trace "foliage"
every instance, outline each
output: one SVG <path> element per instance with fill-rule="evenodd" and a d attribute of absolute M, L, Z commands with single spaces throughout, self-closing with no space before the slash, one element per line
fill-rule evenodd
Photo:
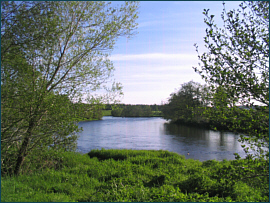
<path fill-rule="evenodd" d="M 123 36 L 133 36 L 136 25 L 138 2 L 126 2 L 118 6 L 111 6 L 109 2 L 86 1 L 82 2 L 63 1 L 29 2 L 2 1 L 1 6 L 1 127 L 1 155 L 2 172 L 13 174 L 19 174 L 26 157 L 40 152 L 40 157 L 48 147 L 72 149 L 75 143 L 78 130 L 75 124 L 80 119 L 72 113 L 73 106 L 71 102 L 78 101 L 86 97 L 93 98 L 92 92 L 99 89 L 108 82 L 114 68 L 108 57 L 118 37 Z M 105 87 L 108 91 L 108 99 L 115 99 L 117 95 L 121 94 L 121 85 L 113 81 L 111 90 Z M 94 103 L 99 103 L 107 98 L 94 98 Z M 88 117 L 94 115 L 82 115 Z"/>
<path fill-rule="evenodd" d="M 2 123 L 1 130 L 2 128 L 1 139 L 1 168 L 2 174 L 12 174 L 20 152 L 22 148 L 24 136 L 29 135 L 28 139 L 24 143 L 28 140 L 27 147 L 24 152 L 24 157 L 36 153 L 42 155 L 47 149 L 49 147 L 56 149 L 68 150 L 75 150 L 77 145 L 76 144 L 78 128 L 76 124 L 76 117 L 74 116 L 73 105 L 65 95 L 56 95 L 52 93 L 47 95 L 46 99 L 39 105 L 40 111 L 33 112 L 29 119 L 29 111 L 34 105 L 30 103 L 14 102 L 10 103 L 4 102 L 2 104 Z M 33 122 L 37 118 L 37 123 Z M 27 101 L 27 95 L 24 99 Z"/>
<path fill-rule="evenodd" d="M 156 105 L 141 105 L 139 104 L 135 105 L 131 105 L 119 104 L 115 106 L 111 113 L 113 117 L 157 117 L 161 116 L 161 112 L 159 110 L 159 106 L 155 104 Z"/>
<path fill-rule="evenodd" d="M 129 202 L 198 202 L 227 202 L 235 201 L 239 202 L 254 201 L 269 201 L 269 185 L 267 177 L 257 177 L 251 181 L 248 179 L 242 179 L 242 173 L 248 170 L 262 170 L 252 165 L 248 164 L 249 160 L 245 159 L 229 161 L 219 161 L 211 160 L 203 162 L 191 159 L 185 159 L 185 157 L 171 152 L 161 150 L 157 151 L 153 150 L 93 150 L 86 154 L 82 155 L 78 153 L 70 152 L 57 152 L 49 151 L 45 159 L 40 160 L 40 164 L 30 166 L 27 174 L 11 177 L 2 177 L 1 191 L 1 200 L 5 202 L 12 201 L 33 201 L 37 202 L 41 201 L 98 202 L 102 201 L 111 202 L 118 202 L 122 201 Z M 269 165 L 269 161 L 265 161 L 264 166 Z M 46 163 L 48 167 L 40 167 Z M 248 166 L 252 168 L 244 168 L 241 166 Z"/>
<path fill-rule="evenodd" d="M 93 98 L 91 102 L 88 101 L 87 103 L 80 102 L 74 103 L 74 111 L 76 115 L 80 120 L 80 121 L 84 121 L 89 120 L 87 121 L 94 120 L 101 120 L 103 116 L 103 111 L 101 110 L 105 107 L 104 106 L 99 100 L 94 99 Z"/>
<path fill-rule="evenodd" d="M 150 116 L 152 112 L 151 113 L 151 108 L 148 106 L 131 105 L 126 105 L 123 109 L 121 115 L 123 117 L 135 117 L 146 116 Z"/>
<path fill-rule="evenodd" d="M 212 85 L 222 86 L 226 90 L 228 102 L 233 103 L 238 102 L 243 105 L 250 104 L 255 101 L 257 101 L 265 105 L 269 106 L 269 19 L 269 2 L 264 1 L 241 3 L 239 9 L 226 12 L 225 6 L 221 16 L 224 23 L 224 27 L 219 29 L 215 23 L 214 25 L 214 16 L 209 14 L 207 9 L 204 11 L 205 21 L 208 27 L 206 30 L 206 36 L 204 40 L 206 47 L 209 51 L 202 54 L 199 58 L 201 60 L 200 69 L 193 68 L 198 72 Z M 251 10 L 248 12 L 248 6 Z"/>
<path fill-rule="evenodd" d="M 102 110 L 102 115 L 105 116 L 111 116 L 111 111 L 113 110 Z"/>
<path fill-rule="evenodd" d="M 192 122 L 196 122 L 198 123 L 203 122 L 205 123 L 206 121 L 202 119 L 202 114 L 201 116 L 202 111 L 202 107 L 206 107 L 208 103 L 207 94 L 208 89 L 205 85 L 201 85 L 198 83 L 191 81 L 190 82 L 182 84 L 180 88 L 177 92 L 171 94 L 167 105 L 166 103 L 162 108 L 163 117 L 168 120 L 170 119 L 173 122 L 177 122 L 182 121 L 188 123 Z"/>
<path fill-rule="evenodd" d="M 242 133 L 239 141 L 242 142 L 242 146 L 247 155 L 246 156 L 247 162 L 243 163 L 239 162 L 238 168 L 231 166 L 228 168 L 222 169 L 220 173 L 227 173 L 227 176 L 242 180 L 245 179 L 250 181 L 243 183 L 234 183 L 234 190 L 238 190 L 244 194 L 253 192 L 252 190 L 244 189 L 246 185 L 258 185 L 260 181 L 269 180 L 269 114 L 269 2 L 264 1 L 242 2 L 239 9 L 227 12 L 223 2 L 224 8 L 221 17 L 224 23 L 223 28 L 219 28 L 214 22 L 214 15 L 210 15 L 208 10 L 204 10 L 205 22 L 208 27 L 206 30 L 205 45 L 208 51 L 200 55 L 196 44 L 198 55 L 200 68 L 194 68 L 210 86 L 211 108 L 207 108 L 204 113 L 212 122 L 213 126 L 221 125 L 226 126 L 227 130 Z M 239 155 L 235 153 L 235 159 L 240 159 Z M 264 187 L 259 190 L 266 191 Z M 247 202 L 252 200 L 247 198 Z M 237 196 L 237 191 L 234 195 Z M 253 193 L 254 197 L 257 194 Z"/>
<path fill-rule="evenodd" d="M 257 156 L 268 158 L 269 154 L 268 150 L 263 150 L 269 148 L 269 45 L 269 2 L 263 1 L 258 1 L 254 2 L 249 2 L 241 3 L 239 9 L 226 12 L 225 5 L 221 16 L 224 23 L 223 28 L 219 28 L 214 22 L 214 15 L 210 15 L 208 10 L 204 10 L 205 22 L 208 27 L 206 30 L 205 45 L 209 51 L 199 55 L 198 48 L 195 44 L 200 62 L 199 64 L 200 68 L 194 68 L 210 85 L 212 92 L 212 106 L 206 114 L 220 122 L 224 122 L 230 130 L 239 132 L 239 128 L 246 136 L 240 136 L 245 150 L 248 153 L 250 148 L 244 144 L 247 140 L 251 144 L 251 148 L 256 152 Z M 254 102 L 261 106 L 256 108 Z M 246 108 L 239 108 L 238 105 L 244 106 Z"/>

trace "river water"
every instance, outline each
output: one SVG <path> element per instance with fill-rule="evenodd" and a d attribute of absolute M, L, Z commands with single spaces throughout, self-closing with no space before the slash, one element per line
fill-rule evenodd
<path fill-rule="evenodd" d="M 83 129 L 78 140 L 78 144 L 77 151 L 83 153 L 87 153 L 93 149 L 115 149 L 158 150 L 166 150 L 178 153 L 186 156 L 186 158 L 196 159 L 202 161 L 213 159 L 220 160 L 226 159 L 230 160 L 234 159 L 234 153 L 238 153 L 242 157 L 246 156 L 238 140 L 240 136 L 230 132 L 222 132 L 209 130 L 193 127 L 189 127 L 181 125 L 170 124 L 162 118 L 157 117 L 143 118 L 145 117 L 135 118 L 128 118 L 105 116 L 101 121 L 91 121 L 79 122 L 79 127 L 82 127 Z"/>

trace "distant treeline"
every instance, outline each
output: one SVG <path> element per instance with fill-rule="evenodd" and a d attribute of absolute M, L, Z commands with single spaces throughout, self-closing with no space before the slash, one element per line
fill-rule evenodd
<path fill-rule="evenodd" d="M 162 114 L 160 110 L 161 106 L 162 105 L 155 105 L 157 104 L 151 105 L 146 105 L 138 104 L 140 105 L 121 104 L 116 105 L 118 106 L 114 106 L 106 105 L 105 110 L 112 110 L 111 113 L 112 116 L 117 117 L 158 117 L 162 116 Z"/>
<path fill-rule="evenodd" d="M 161 108 L 163 107 L 160 105 L 144 105 L 140 104 L 136 105 L 124 104 L 93 104 L 79 103 L 75 103 L 73 104 L 72 104 L 74 112 L 74 117 L 75 117 L 82 121 L 97 120 L 101 120 L 104 115 L 104 112 L 106 112 L 106 115 L 110 115 L 116 117 L 161 117 L 162 115 Z"/>

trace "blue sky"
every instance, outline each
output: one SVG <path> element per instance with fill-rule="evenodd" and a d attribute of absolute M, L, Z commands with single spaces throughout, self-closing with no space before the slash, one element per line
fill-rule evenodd
<path fill-rule="evenodd" d="M 167 101 L 170 94 L 180 87 L 181 84 L 188 82 L 192 80 L 199 83 L 204 84 L 204 82 L 198 74 L 191 68 L 198 66 L 198 60 L 197 53 L 194 46 L 194 42 L 198 44 L 200 53 L 205 51 L 203 40 L 205 33 L 206 26 L 204 20 L 203 9 L 210 9 L 210 13 L 215 15 L 215 20 L 217 24 L 222 25 L 221 17 L 220 16 L 223 8 L 222 1 L 141 1 L 140 4 L 137 34 L 132 39 L 120 38 L 117 42 L 115 47 L 110 57 L 114 64 L 115 68 L 114 76 L 115 80 L 123 85 L 124 96 L 120 103 L 133 104 L 160 104 Z M 225 1 L 227 11 L 231 9 L 237 9 L 240 1 Z"/>

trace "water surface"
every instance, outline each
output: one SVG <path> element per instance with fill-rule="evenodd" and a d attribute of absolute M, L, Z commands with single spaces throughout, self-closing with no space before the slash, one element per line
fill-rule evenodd
<path fill-rule="evenodd" d="M 220 160 L 226 159 L 229 160 L 234 159 L 234 153 L 237 153 L 244 158 L 245 154 L 238 140 L 240 136 L 230 132 L 223 132 L 208 130 L 200 128 L 183 126 L 184 125 L 169 124 L 166 120 L 157 117 L 147 118 L 128 118 L 105 116 L 103 120 L 97 121 L 80 122 L 78 126 L 83 128 L 83 132 L 81 132 L 78 141 L 78 152 L 87 153 L 93 149 L 111 149 L 162 150 L 166 150 L 178 153 L 184 155 L 188 158 L 196 159 L 202 161 L 213 159 Z"/>

